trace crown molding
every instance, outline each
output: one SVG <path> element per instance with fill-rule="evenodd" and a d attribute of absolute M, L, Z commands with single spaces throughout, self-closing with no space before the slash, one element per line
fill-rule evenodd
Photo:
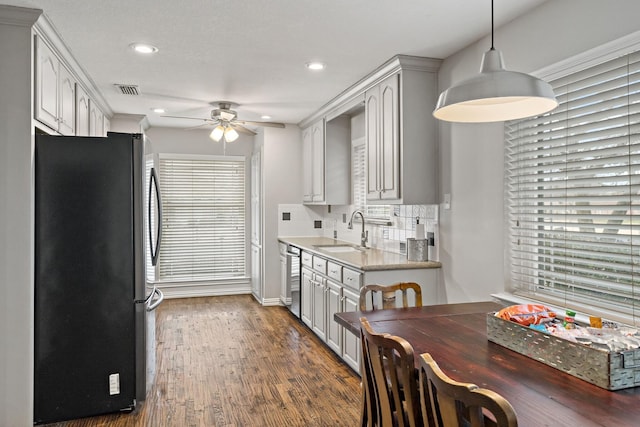
<path fill-rule="evenodd" d="M 396 55 L 381 65 L 369 74 L 339 94 L 311 115 L 299 122 L 298 126 L 304 129 L 316 121 L 326 116 L 334 117 L 346 111 L 355 104 L 364 103 L 364 92 L 389 76 L 402 70 L 406 70 L 424 72 L 430 72 L 434 73 L 438 71 L 442 60 L 431 58 L 406 55 Z"/>
<path fill-rule="evenodd" d="M 32 27 L 36 22 L 43 12 L 41 9 L 36 9 L 13 6 L 5 5 L 0 5 L 0 25 L 11 25 L 25 27 Z"/>

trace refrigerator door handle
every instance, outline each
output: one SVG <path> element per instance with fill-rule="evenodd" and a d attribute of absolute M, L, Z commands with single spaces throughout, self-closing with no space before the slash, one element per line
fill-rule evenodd
<path fill-rule="evenodd" d="M 154 168 L 152 166 L 150 173 L 150 177 L 148 195 L 148 220 L 149 240 L 151 247 L 151 256 L 152 266 L 156 265 L 158 260 L 162 237 L 162 210 L 161 199 L 157 176 Z M 155 197 L 158 214 L 158 220 L 156 232 L 155 249 L 153 246 L 152 232 L 151 228 L 152 206 L 152 193 L 155 193 Z"/>
<path fill-rule="evenodd" d="M 164 295 L 162 291 L 155 286 L 154 285 L 153 291 L 150 297 L 157 296 L 157 298 L 153 298 L 148 305 L 146 309 L 149 312 L 154 310 L 162 303 L 164 299 Z"/>

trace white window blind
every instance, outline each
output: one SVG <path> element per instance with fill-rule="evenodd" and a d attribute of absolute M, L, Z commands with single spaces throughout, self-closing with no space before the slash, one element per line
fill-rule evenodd
<path fill-rule="evenodd" d="M 175 159 L 161 157 L 159 162 L 163 212 L 161 253 L 159 263 L 159 277 L 161 281 L 189 281 L 222 279 L 246 276 L 245 195 L 245 165 L 244 158 L 236 157 L 224 157 L 188 159 L 179 158 Z"/>
<path fill-rule="evenodd" d="M 367 189 L 367 154 L 365 141 L 363 137 L 362 140 L 354 141 L 352 145 L 352 196 L 354 208 L 362 211 L 367 219 L 375 221 L 377 219 L 387 222 L 391 216 L 391 209 L 390 205 L 367 205 L 366 201 Z"/>
<path fill-rule="evenodd" d="M 549 114 L 506 124 L 506 166 L 512 277 L 516 292 L 537 299 L 616 319 L 636 322 L 640 307 L 640 54 L 633 53 L 572 74 L 552 82 L 560 106 Z"/>

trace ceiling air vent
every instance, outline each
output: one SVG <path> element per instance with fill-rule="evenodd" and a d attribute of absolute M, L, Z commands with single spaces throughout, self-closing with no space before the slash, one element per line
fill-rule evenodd
<path fill-rule="evenodd" d="M 136 85 L 119 84 L 115 84 L 116 88 L 117 87 L 121 94 L 128 95 L 132 95 L 136 96 L 139 95 L 138 86 Z"/>

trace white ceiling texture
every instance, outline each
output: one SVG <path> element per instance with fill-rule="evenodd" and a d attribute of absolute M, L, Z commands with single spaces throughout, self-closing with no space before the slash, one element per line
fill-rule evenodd
<path fill-rule="evenodd" d="M 241 120 L 261 120 L 262 115 L 271 115 L 270 121 L 297 123 L 396 54 L 444 58 L 491 33 L 491 0 L 102 0 L 4 0 L 5 4 L 43 9 L 73 55 L 93 80 L 114 113 L 147 115 L 151 126 L 193 126 L 193 121 L 160 118 L 152 109 L 162 106 L 168 115 L 207 117 L 213 101 L 227 100 L 239 104 L 236 109 Z M 546 0 L 495 0 L 495 21 L 497 27 L 542 4 Z M 160 50 L 150 57 L 137 54 L 128 46 L 135 41 L 155 45 Z M 138 85 L 140 96 L 122 95 L 114 84 Z M 305 64 L 311 60 L 326 63 L 326 69 L 319 72 L 306 69 Z"/>

